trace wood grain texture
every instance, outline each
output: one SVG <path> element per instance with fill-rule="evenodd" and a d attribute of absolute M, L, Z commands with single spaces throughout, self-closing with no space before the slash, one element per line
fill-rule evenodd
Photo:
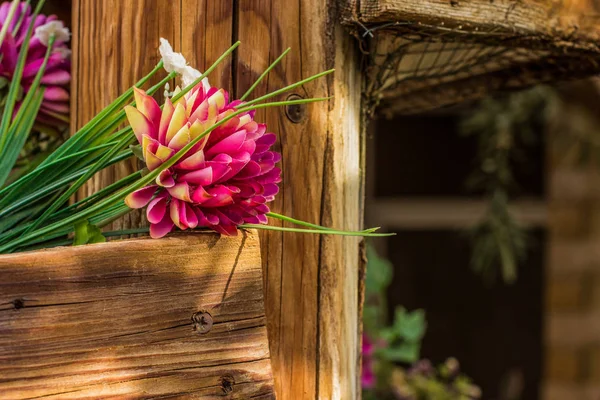
<path fill-rule="evenodd" d="M 181 0 L 181 50 L 190 64 L 203 72 L 214 63 L 233 43 L 233 27 L 234 1 L 188 0 Z M 232 62 L 223 62 L 209 77 L 211 85 L 223 88 L 231 92 L 232 88 Z"/>
<path fill-rule="evenodd" d="M 335 76 L 313 82 L 299 89 L 295 94 L 302 97 L 336 96 L 329 103 L 311 105 L 299 111 L 300 118 L 295 123 L 287 117 L 285 108 L 257 112 L 256 120 L 267 122 L 269 130 L 278 134 L 278 145 L 282 155 L 283 184 L 272 210 L 299 219 L 349 229 L 357 229 L 363 219 L 360 209 L 361 180 L 360 91 L 361 87 L 356 46 L 338 24 L 337 8 L 334 1 L 306 0 L 283 1 L 273 0 L 239 1 L 238 35 L 242 43 L 238 58 L 236 94 L 241 95 L 273 60 L 289 46 L 293 49 L 284 60 L 256 90 L 253 97 L 267 93 L 327 69 L 336 67 Z M 265 287 L 268 327 L 277 396 L 281 399 L 354 399 L 359 398 L 359 322 L 358 317 L 359 239 L 270 232 L 261 236 L 266 282 Z"/>
<path fill-rule="evenodd" d="M 410 21 L 449 27 L 460 27 L 467 30 L 476 30 L 487 32 L 494 28 L 494 34 L 504 32 L 543 36 L 553 36 L 565 38 L 573 42 L 580 40 L 592 41 L 600 38 L 600 3 L 596 0 L 458 0 L 454 1 L 444 0 L 420 0 L 416 1 L 396 0 L 345 0 L 345 20 L 359 20 L 364 24 L 378 24 L 399 21 Z"/>
<path fill-rule="evenodd" d="M 160 240 L 142 239 L 0 256 L 0 399 L 14 400 L 27 398 L 72 399 L 208 398 L 223 397 L 234 399 L 274 398 L 263 301 L 261 260 L 257 234 L 252 232 L 233 238 L 224 238 L 214 234 L 177 235 Z M 192 318 L 197 312 L 209 312 L 213 321 L 212 329 L 202 335 Z"/>

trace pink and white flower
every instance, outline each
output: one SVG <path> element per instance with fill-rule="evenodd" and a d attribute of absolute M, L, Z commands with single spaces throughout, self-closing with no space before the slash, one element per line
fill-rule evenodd
<path fill-rule="evenodd" d="M 63 126 L 67 124 L 69 112 L 69 96 L 68 87 L 71 79 L 70 68 L 70 51 L 66 44 L 69 39 L 69 31 L 55 15 L 39 15 L 33 20 L 31 8 L 26 2 L 22 2 L 10 22 L 8 31 L 0 49 L 1 58 L 0 65 L 0 76 L 8 81 L 12 80 L 16 68 L 19 55 L 27 32 L 31 23 L 33 23 L 36 34 L 31 38 L 21 81 L 22 90 L 25 94 L 30 88 L 36 75 L 42 64 L 46 53 L 48 42 L 45 38 L 52 32 L 57 36 L 52 48 L 52 52 L 40 84 L 46 88 L 43 101 L 38 114 L 37 120 L 54 126 Z M 4 2 L 0 7 L 0 27 L 6 23 L 11 5 L 10 2 Z M 21 105 L 17 102 L 16 109 Z"/>
<path fill-rule="evenodd" d="M 260 224 L 267 223 L 268 203 L 273 200 L 279 189 L 281 170 L 274 165 L 281 160 L 280 154 L 270 150 L 276 139 L 275 134 L 266 132 L 266 125 L 254 122 L 254 112 L 250 111 L 234 117 L 207 135 L 171 167 L 161 172 L 154 184 L 135 191 L 126 198 L 126 204 L 133 209 L 147 206 L 146 214 L 151 225 L 150 233 L 153 238 L 162 237 L 171 231 L 175 226 L 182 230 L 199 227 L 206 227 L 226 235 L 237 235 L 237 226 L 245 223 Z M 141 146 L 145 163 L 150 171 L 156 169 L 189 143 L 218 122 L 234 113 L 240 101 L 229 102 L 228 94 L 224 89 L 211 88 L 207 91 L 201 83 L 173 104 L 168 97 L 162 111 L 154 99 L 141 90 L 135 89 L 136 107 L 127 106 L 126 111 L 129 122 Z"/>

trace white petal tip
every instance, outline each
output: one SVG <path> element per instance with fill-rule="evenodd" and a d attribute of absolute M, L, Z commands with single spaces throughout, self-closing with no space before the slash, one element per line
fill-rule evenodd
<path fill-rule="evenodd" d="M 179 53 L 174 52 L 172 47 L 168 41 L 164 38 L 160 38 L 160 42 L 159 51 L 163 61 L 164 68 L 168 73 L 175 72 L 182 74 L 186 67 L 187 63 L 183 55 Z"/>
<path fill-rule="evenodd" d="M 71 34 L 68 28 L 64 26 L 63 22 L 58 20 L 54 20 L 36 28 L 35 31 L 35 37 L 37 37 L 43 45 L 48 46 L 51 37 L 54 35 L 56 42 L 65 42 L 69 41 Z"/>

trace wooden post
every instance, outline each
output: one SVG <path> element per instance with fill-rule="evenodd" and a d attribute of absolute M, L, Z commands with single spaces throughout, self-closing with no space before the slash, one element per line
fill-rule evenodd
<path fill-rule="evenodd" d="M 277 0 L 239 1 L 239 38 L 242 42 L 237 69 L 237 94 L 243 93 L 263 70 L 289 46 L 292 50 L 267 81 L 258 88 L 255 95 L 263 94 L 330 68 L 336 68 L 335 76 L 306 85 L 294 94 L 303 97 L 335 96 L 330 102 L 293 109 L 274 109 L 259 113 L 257 119 L 266 121 L 270 130 L 277 133 L 282 154 L 283 183 L 274 210 L 302 220 L 345 228 L 357 229 L 362 219 L 360 195 L 362 181 L 360 159 L 361 150 L 359 118 L 361 86 L 355 44 L 339 26 L 334 1 L 310 0 L 283 1 Z M 358 239 L 283 233 L 269 233 L 261 236 L 266 282 L 265 294 L 276 392 L 283 399 L 354 399 L 359 397 L 358 378 L 359 370 L 358 269 L 359 243 Z"/>
<path fill-rule="evenodd" d="M 307 85 L 293 94 L 302 97 L 336 97 L 326 103 L 289 109 L 274 109 L 257 113 L 257 119 L 268 122 L 269 130 L 278 134 L 282 160 L 283 180 L 281 192 L 271 209 L 296 218 L 341 228 L 357 229 L 362 221 L 362 194 L 360 103 L 361 84 L 356 46 L 339 25 L 336 0 L 248 0 L 226 1 L 192 0 L 74 0 L 75 74 L 74 94 L 75 126 L 79 126 L 156 62 L 158 37 L 165 37 L 201 69 L 208 65 L 236 39 L 243 42 L 232 63 L 211 76 L 211 83 L 231 89 L 234 96 L 240 96 L 276 57 L 289 46 L 293 50 L 257 89 L 254 97 L 330 68 L 336 68 L 336 75 Z M 261 235 L 270 346 L 278 399 L 355 399 L 359 397 L 360 352 L 359 291 L 359 239 L 292 234 L 270 233 Z M 92 183 L 94 189 L 121 176 L 117 168 L 111 168 Z M 122 223 L 123 227 L 137 226 L 143 220 L 136 214 Z"/>

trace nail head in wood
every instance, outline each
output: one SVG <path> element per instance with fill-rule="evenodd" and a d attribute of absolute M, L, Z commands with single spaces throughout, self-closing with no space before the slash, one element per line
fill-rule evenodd
<path fill-rule="evenodd" d="M 286 115 L 291 122 L 297 124 L 302 122 L 306 119 L 307 115 L 307 111 L 306 104 L 296 104 L 294 105 L 287 105 L 285 109 Z M 304 98 L 296 94 L 292 94 L 285 100 L 290 101 L 303 99 Z"/>
<path fill-rule="evenodd" d="M 205 311 L 195 313 L 192 317 L 193 324 L 194 326 L 194 330 L 201 334 L 205 334 L 209 332 L 212 328 L 213 324 L 213 320 L 211 315 Z"/>
<path fill-rule="evenodd" d="M 221 377 L 221 387 L 223 391 L 225 394 L 229 394 L 233 391 L 233 387 L 235 383 L 234 377 L 229 375 L 228 375 Z"/>

